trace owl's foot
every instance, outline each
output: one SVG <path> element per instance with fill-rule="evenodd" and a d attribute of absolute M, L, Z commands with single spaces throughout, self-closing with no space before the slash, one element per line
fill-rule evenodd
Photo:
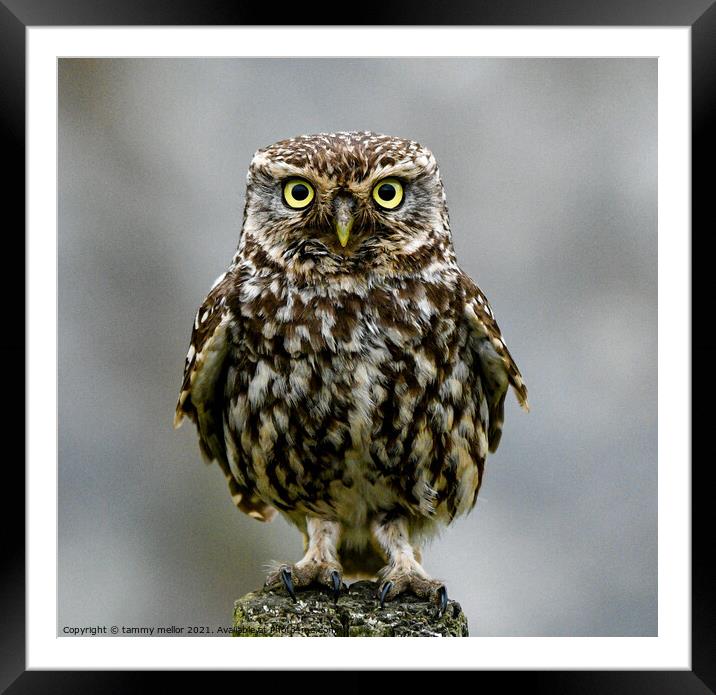
<path fill-rule="evenodd" d="M 317 585 L 327 587 L 336 603 L 342 592 L 348 590 L 342 580 L 342 569 L 336 562 L 320 562 L 312 559 L 307 562 L 302 561 L 292 566 L 288 565 L 283 565 L 268 575 L 265 584 L 266 589 L 275 589 L 283 586 L 293 601 L 297 602 L 296 589 Z"/>
<path fill-rule="evenodd" d="M 314 518 L 307 518 L 306 525 L 308 546 L 305 556 L 295 565 L 281 565 L 267 577 L 265 584 L 266 588 L 273 589 L 283 586 L 294 601 L 296 601 L 296 589 L 318 584 L 327 587 L 336 602 L 346 588 L 342 580 L 343 570 L 337 559 L 336 547 L 340 534 L 340 525 L 336 522 Z"/>
<path fill-rule="evenodd" d="M 393 599 L 403 593 L 410 592 L 419 597 L 429 600 L 437 605 L 436 618 L 441 618 L 447 607 L 448 599 L 447 590 L 442 581 L 433 579 L 428 575 L 419 562 L 419 554 L 411 543 L 408 523 L 405 517 L 395 514 L 386 514 L 375 521 L 372 527 L 373 534 L 389 559 L 389 564 L 379 572 L 380 585 L 379 592 L 380 607 L 384 609 L 385 601 Z"/>
<path fill-rule="evenodd" d="M 394 568 L 390 569 L 384 574 L 379 590 L 380 607 L 384 608 L 386 600 L 391 600 L 408 591 L 437 605 L 436 617 L 439 619 L 445 612 L 448 602 L 447 590 L 442 581 L 432 579 L 419 570 L 419 564 L 416 568 L 405 571 Z"/>

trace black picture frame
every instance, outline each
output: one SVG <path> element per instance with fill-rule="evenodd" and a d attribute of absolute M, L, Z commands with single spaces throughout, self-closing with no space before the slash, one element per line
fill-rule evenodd
<path fill-rule="evenodd" d="M 2 192 L 5 225 L 4 248 L 7 262 L 0 276 L 6 300 L 5 337 L 0 347 L 5 368 L 2 408 L 6 450 L 4 472 L 3 537 L 0 648 L 0 688 L 9 694 L 30 693 L 126 692 L 162 679 L 165 687 L 168 673 L 25 671 L 25 537 L 17 530 L 24 518 L 25 476 L 17 460 L 24 455 L 24 411 L 25 346 L 24 313 L 19 311 L 19 288 L 24 288 L 25 237 L 16 231 L 25 226 L 25 27 L 49 25 L 270 25 L 277 9 L 264 4 L 235 3 L 222 5 L 211 0 L 44 0 L 0 0 L 0 117 L 6 177 Z M 378 13 L 368 17 L 386 25 L 412 25 L 690 26 L 692 39 L 692 221 L 692 317 L 701 316 L 712 295 L 702 273 L 710 259 L 703 241 L 713 233 L 714 221 L 710 208 L 713 195 L 707 169 L 716 154 L 711 123 L 716 113 L 716 5 L 713 0 L 602 0 L 598 3 L 577 3 L 572 0 L 504 0 L 500 2 L 429 3 L 416 1 L 410 5 L 410 22 L 406 22 L 406 4 L 383 2 Z M 713 543 L 711 488 L 707 483 L 709 461 L 705 456 L 692 465 L 692 671 L 650 671 L 483 672 L 474 678 L 499 677 L 505 685 L 553 693 L 716 693 L 716 578 L 708 560 Z M 716 342 L 693 320 L 693 370 L 710 363 L 716 351 Z M 692 435 L 707 431 L 710 407 L 698 405 L 698 396 L 711 389 L 708 383 L 693 391 Z M 334 24 L 335 2 L 324 12 L 313 2 L 308 18 L 322 17 Z M 194 674 L 181 674 L 183 688 L 192 686 Z M 17 454 L 8 452 L 8 444 L 17 444 Z M 358 688 L 364 679 L 360 676 L 350 684 Z"/>

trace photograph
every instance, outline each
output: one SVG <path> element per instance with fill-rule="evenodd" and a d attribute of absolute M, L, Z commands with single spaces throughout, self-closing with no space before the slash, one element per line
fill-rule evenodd
<path fill-rule="evenodd" d="M 571 637 L 657 637 L 660 633 L 658 597 L 658 167 L 659 61 L 645 57 L 58 57 L 57 62 L 57 637 Z"/>

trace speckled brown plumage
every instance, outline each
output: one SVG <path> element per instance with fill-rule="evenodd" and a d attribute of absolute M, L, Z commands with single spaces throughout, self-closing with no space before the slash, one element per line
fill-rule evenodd
<path fill-rule="evenodd" d="M 382 563 L 383 599 L 406 590 L 431 598 L 444 591 L 441 583 L 429 578 L 419 563 L 419 546 L 424 537 L 473 507 L 481 484 L 486 455 L 501 441 L 505 394 L 510 385 L 525 408 L 528 393 L 483 293 L 458 267 L 453 248 L 443 187 L 434 155 L 415 142 L 371 133 L 336 133 L 291 138 L 257 152 L 249 168 L 244 222 L 238 249 L 227 272 L 218 279 L 196 316 L 176 418 L 177 425 L 186 414 L 197 424 L 201 449 L 206 459 L 219 461 L 238 507 L 258 519 L 267 520 L 278 510 L 304 533 L 308 552 L 301 562 L 279 568 L 267 582 L 303 586 L 315 581 L 335 586 L 344 569 L 372 574 Z M 299 178 L 315 190 L 315 199 L 304 209 L 292 209 L 281 194 L 286 181 Z M 400 180 L 404 196 L 396 209 L 383 209 L 371 194 L 378 182 Z M 347 244 L 340 244 L 336 232 L 338 210 L 348 210 L 352 226 Z"/>

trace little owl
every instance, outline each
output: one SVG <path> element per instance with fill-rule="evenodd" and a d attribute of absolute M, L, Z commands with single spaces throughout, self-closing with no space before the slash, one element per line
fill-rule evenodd
<path fill-rule="evenodd" d="M 248 174 L 243 226 L 237 251 L 226 273 L 218 278 L 196 315 L 175 420 L 177 427 L 186 414 L 197 426 L 202 455 L 222 468 L 235 504 L 252 518 L 267 522 L 278 512 L 303 532 L 306 555 L 294 565 L 278 565 L 265 581 L 268 588 L 284 587 L 295 601 L 296 588 L 324 584 L 338 600 L 346 576 L 378 576 L 379 605 L 407 591 L 437 604 L 439 616 L 448 602 L 444 583 L 430 577 L 420 563 L 420 545 L 443 525 L 474 508 L 488 451 L 495 452 L 501 437 L 506 392 L 511 385 L 525 410 L 528 393 L 483 293 L 456 263 L 442 181 L 434 155 L 416 142 L 364 131 L 294 137 L 255 152 Z"/>

